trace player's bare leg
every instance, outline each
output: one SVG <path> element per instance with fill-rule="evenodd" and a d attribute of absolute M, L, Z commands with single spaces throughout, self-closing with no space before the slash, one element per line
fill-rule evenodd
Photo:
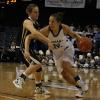
<path fill-rule="evenodd" d="M 67 81 L 71 84 L 75 86 L 80 90 L 81 90 L 81 93 L 79 93 L 75 96 L 79 97 L 83 97 L 83 94 L 82 93 L 87 91 L 88 90 L 88 86 L 86 85 L 85 84 L 82 79 L 81 79 L 79 75 L 77 75 L 73 69 L 71 64 L 69 63 L 71 62 L 63 61 L 62 62 L 62 67 L 63 69 L 62 74 L 65 80 Z"/>

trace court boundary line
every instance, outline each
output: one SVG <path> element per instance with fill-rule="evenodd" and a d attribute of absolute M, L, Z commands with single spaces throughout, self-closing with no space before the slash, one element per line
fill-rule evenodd
<path fill-rule="evenodd" d="M 36 100 L 31 97 L 35 97 L 33 96 L 28 97 L 26 96 L 21 96 L 14 94 L 7 93 L 1 92 L 0 91 L 0 96 L 4 95 L 13 96 L 21 98 L 23 98 L 31 100 Z M 18 100 L 17 98 L 16 100 Z"/>
<path fill-rule="evenodd" d="M 13 100 L 20 100 L 15 98 L 13 97 L 12 97 L 8 96 L 10 97 L 1 95 L 0 96 L 1 97 Z"/>

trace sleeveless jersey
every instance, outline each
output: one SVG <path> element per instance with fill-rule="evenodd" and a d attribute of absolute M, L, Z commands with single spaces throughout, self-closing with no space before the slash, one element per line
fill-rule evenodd
<path fill-rule="evenodd" d="M 25 28 L 23 28 L 22 35 L 21 42 L 20 46 L 22 51 L 24 50 L 25 46 L 24 47 L 25 43 L 25 39 L 27 36 L 27 35 L 31 34 L 30 31 L 29 31 Z M 33 39 L 30 44 L 29 49 L 34 49 L 35 43 L 35 39 Z M 37 21 L 34 25 L 34 22 L 33 25 L 38 31 L 40 27 L 39 26 L 39 25 Z M 32 19 L 27 18 L 30 20 Z"/>
<path fill-rule="evenodd" d="M 66 49 L 66 46 L 68 49 L 69 43 L 66 41 L 68 41 L 65 35 L 64 34 L 63 30 L 61 25 L 60 24 L 59 33 L 58 31 L 57 35 L 54 35 L 51 29 L 49 27 L 50 30 L 48 38 L 50 39 L 54 47 L 54 49 L 62 48 Z"/>

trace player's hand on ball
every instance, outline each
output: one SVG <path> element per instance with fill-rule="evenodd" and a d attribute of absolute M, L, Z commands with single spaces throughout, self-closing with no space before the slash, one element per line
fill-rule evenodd
<path fill-rule="evenodd" d="M 90 52 L 92 48 L 93 44 L 92 46 L 92 40 L 91 42 L 90 38 L 86 37 L 82 37 L 78 39 L 77 42 L 77 46 L 81 52 Z"/>

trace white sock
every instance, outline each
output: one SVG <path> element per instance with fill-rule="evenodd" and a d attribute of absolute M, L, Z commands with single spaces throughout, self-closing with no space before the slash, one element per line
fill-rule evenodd
<path fill-rule="evenodd" d="M 27 76 L 25 72 L 22 73 L 26 76 Z"/>
<path fill-rule="evenodd" d="M 35 84 L 37 84 L 41 83 L 41 81 L 35 81 Z"/>

